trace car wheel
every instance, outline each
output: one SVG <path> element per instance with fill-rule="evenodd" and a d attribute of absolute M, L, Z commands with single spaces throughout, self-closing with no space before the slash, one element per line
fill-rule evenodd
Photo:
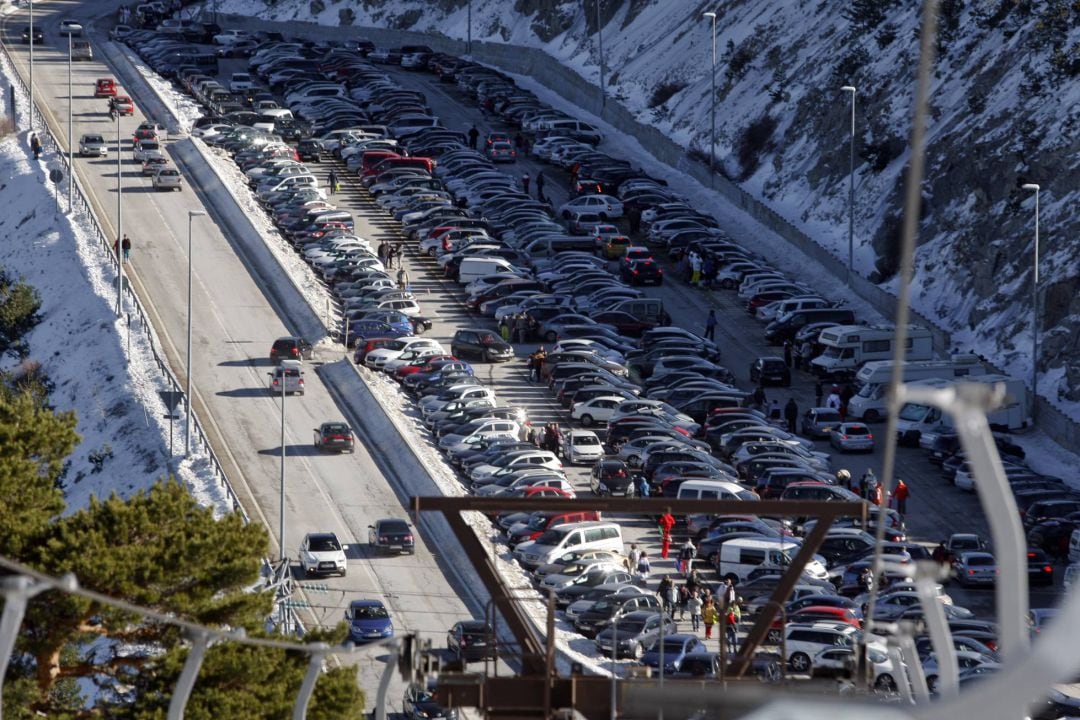
<path fill-rule="evenodd" d="M 643 657 L 644 653 L 644 648 L 641 643 L 637 643 L 634 647 L 632 653 L 634 659 L 639 660 Z"/>
<path fill-rule="evenodd" d="M 897 687 L 896 683 L 892 676 L 888 674 L 882 674 L 875 680 L 875 689 L 885 691 L 895 691 Z"/>
<path fill-rule="evenodd" d="M 806 653 L 796 652 L 791 657 L 789 661 L 789 666 L 792 671 L 802 673 L 809 670 L 811 662 L 810 658 Z"/>
<path fill-rule="evenodd" d="M 548 331 L 545 335 L 545 340 L 550 343 L 556 342 L 558 338 L 557 333 L 553 331 Z"/>
<path fill-rule="evenodd" d="M 781 641 L 781 631 L 777 629 L 769 629 L 767 636 L 767 643 L 774 645 L 779 645 Z"/>
<path fill-rule="evenodd" d="M 591 415 L 587 414 L 583 414 L 580 419 L 581 424 L 585 427 L 589 427 L 594 424 L 594 420 Z"/>

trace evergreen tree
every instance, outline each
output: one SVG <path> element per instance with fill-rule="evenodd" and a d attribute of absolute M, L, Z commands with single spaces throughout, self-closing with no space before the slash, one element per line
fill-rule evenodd
<path fill-rule="evenodd" d="M 895 0 L 849 0 L 841 11 L 842 15 L 851 22 L 854 27 L 859 29 L 872 30 L 884 21 Z"/>

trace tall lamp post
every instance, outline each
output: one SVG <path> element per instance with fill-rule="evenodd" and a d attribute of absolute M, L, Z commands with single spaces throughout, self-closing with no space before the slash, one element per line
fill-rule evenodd
<path fill-rule="evenodd" d="M 849 201 L 848 264 L 849 286 L 853 272 L 853 249 L 854 243 L 853 239 L 854 217 L 854 169 L 855 147 L 855 104 L 857 89 L 850 85 L 841 87 L 842 92 L 851 92 L 851 118 L 849 152 Z"/>
<path fill-rule="evenodd" d="M 117 172 L 117 231 L 116 250 L 118 266 L 117 291 L 117 299 L 116 312 L 118 317 L 122 317 L 123 311 L 124 265 L 122 247 L 123 243 L 122 188 L 122 147 L 120 115 L 118 107 L 115 112 L 116 116 L 117 160 L 116 164 Z"/>
<path fill-rule="evenodd" d="M 1032 296 L 1033 319 L 1032 324 L 1031 383 L 1032 389 L 1031 418 L 1035 420 L 1037 404 L 1037 381 L 1038 373 L 1037 364 L 1039 321 L 1039 296 L 1038 292 L 1039 276 L 1039 239 L 1040 185 L 1031 183 L 1022 185 L 1023 190 L 1035 192 L 1035 228 Z"/>
<path fill-rule="evenodd" d="M 595 0 L 595 5 L 598 43 L 600 70 L 601 116 L 606 106 L 606 83 L 605 74 L 606 76 L 602 36 L 601 13 L 601 0 Z"/>
<path fill-rule="evenodd" d="M 716 65 L 716 20 L 717 14 L 713 12 L 705 12 L 704 17 L 711 19 L 712 30 L 711 39 L 711 52 L 712 56 L 710 78 L 710 151 L 709 160 L 710 186 L 714 185 L 714 166 L 716 135 L 716 92 L 715 87 Z"/>
<path fill-rule="evenodd" d="M 72 113 L 73 98 L 72 91 L 72 36 L 69 32 L 68 37 L 68 158 L 69 162 L 68 171 L 70 176 L 74 175 L 73 156 L 73 136 Z M 73 188 L 74 178 L 69 176 L 68 183 L 68 198 L 69 212 L 73 211 Z M 33 38 L 31 34 L 31 48 L 33 44 Z"/>
<path fill-rule="evenodd" d="M 186 384 L 185 391 L 187 406 L 187 411 L 185 417 L 185 457 L 189 457 L 191 450 L 192 383 L 192 294 L 193 260 L 192 226 L 194 218 L 206 216 L 207 212 L 200 210 L 189 210 L 188 237 L 188 271 L 187 294 L 187 332 L 186 355 Z"/>
<path fill-rule="evenodd" d="M 472 50 L 472 0 L 468 0 L 467 9 L 467 31 L 466 54 L 471 54 Z"/>

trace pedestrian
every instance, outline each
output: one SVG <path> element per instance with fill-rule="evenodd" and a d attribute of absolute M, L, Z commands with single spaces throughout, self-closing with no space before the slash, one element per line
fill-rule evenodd
<path fill-rule="evenodd" d="M 335 171 L 331 169 L 328 176 L 328 182 L 330 195 L 334 195 L 336 191 L 337 187 L 338 179 Z"/>
<path fill-rule="evenodd" d="M 826 407 L 834 410 L 839 411 L 841 407 L 841 401 L 839 393 L 839 389 L 835 386 L 833 386 L 826 400 Z"/>
<path fill-rule="evenodd" d="M 529 194 L 530 178 L 529 174 L 527 172 L 522 174 L 521 181 L 522 187 L 525 194 Z"/>
<path fill-rule="evenodd" d="M 759 383 L 753 392 L 751 396 L 754 405 L 764 410 L 766 403 L 766 397 L 763 384 Z"/>
<path fill-rule="evenodd" d="M 702 262 L 700 256 L 696 252 L 692 254 L 690 261 L 691 273 L 690 281 L 692 285 L 700 285 L 702 265 Z"/>
<path fill-rule="evenodd" d="M 814 389 L 815 395 L 815 407 L 821 407 L 822 400 L 823 396 L 823 382 L 819 379 L 816 380 Z"/>
<path fill-rule="evenodd" d="M 873 495 L 878 485 L 878 481 L 872 470 L 868 468 L 864 473 L 860 479 L 860 495 L 865 499 L 870 499 Z"/>
<path fill-rule="evenodd" d="M 703 602 L 699 592 L 696 590 L 689 594 L 687 602 L 687 609 L 690 613 L 691 617 L 692 628 L 695 633 L 699 631 L 702 619 Z"/>
<path fill-rule="evenodd" d="M 673 588 L 673 584 L 669 576 L 665 575 L 658 584 L 657 593 L 659 597 L 663 611 L 671 615 L 671 607 L 669 607 L 669 588 Z"/>
<path fill-rule="evenodd" d="M 32 132 L 30 136 L 30 146 L 32 150 L 34 155 L 34 159 L 39 159 L 42 149 L 41 143 L 37 136 L 36 132 Z"/>
<path fill-rule="evenodd" d="M 773 398 L 770 402 L 768 417 L 770 421 L 782 421 L 782 412 L 777 399 Z"/>
<path fill-rule="evenodd" d="M 727 641 L 729 654 L 735 654 L 737 647 L 737 627 L 740 620 L 741 612 L 738 598 L 728 609 L 725 618 L 726 639 Z"/>
<path fill-rule="evenodd" d="M 640 475 L 638 482 L 638 495 L 642 498 L 648 498 L 650 495 L 650 485 L 646 475 Z"/>
<path fill-rule="evenodd" d="M 669 581 L 665 591 L 661 594 L 661 598 L 666 600 L 665 605 L 665 609 L 668 615 L 673 618 L 675 609 L 679 596 L 678 590 L 675 584 L 667 575 L 664 579 Z"/>
<path fill-rule="evenodd" d="M 387 252 L 387 262 L 388 260 L 387 269 L 393 269 L 397 263 L 399 266 L 398 260 L 398 254 L 399 250 L 396 245 L 390 245 Z"/>
<path fill-rule="evenodd" d="M 802 345 L 798 344 L 793 346 L 793 365 L 795 369 L 801 369 L 803 365 Z"/>
<path fill-rule="evenodd" d="M 796 423 L 798 415 L 798 407 L 794 399 L 795 398 L 790 398 L 784 408 L 784 417 L 787 422 L 787 431 L 791 433 L 796 433 Z"/>
<path fill-rule="evenodd" d="M 471 149 L 476 149 L 477 144 L 479 135 L 479 132 L 474 123 L 468 132 L 469 145 Z"/>
<path fill-rule="evenodd" d="M 726 612 L 736 600 L 736 592 L 731 576 L 725 579 L 718 593 L 721 604 L 721 608 Z"/>
<path fill-rule="evenodd" d="M 671 531 L 675 524 L 675 517 L 669 512 L 665 512 L 660 518 L 658 522 L 662 537 L 662 541 L 661 558 L 667 559 L 669 556 L 671 537 Z"/>
<path fill-rule="evenodd" d="M 943 542 L 939 542 L 939 543 L 932 552 L 931 555 L 932 560 L 942 566 L 944 566 L 948 556 L 948 552 Z"/>
<path fill-rule="evenodd" d="M 538 172 L 536 178 L 537 198 L 542 201 L 545 199 L 544 194 L 545 178 L 542 172 Z"/>
<path fill-rule="evenodd" d="M 627 215 L 629 226 L 629 234 L 634 235 L 640 231 L 641 221 L 641 210 L 636 204 L 627 211 Z"/>
<path fill-rule="evenodd" d="M 887 503 L 887 500 L 883 486 L 879 483 L 875 487 L 872 495 L 869 499 L 873 504 L 880 507 Z"/>
<path fill-rule="evenodd" d="M 801 348 L 799 354 L 800 361 L 803 369 L 807 371 L 812 371 L 813 345 L 808 339 L 801 344 Z"/>
<path fill-rule="evenodd" d="M 853 386 L 850 384 L 845 384 L 840 394 L 841 406 L 840 410 L 842 417 L 846 417 L 848 411 L 850 400 L 854 397 L 855 393 Z"/>
<path fill-rule="evenodd" d="M 576 188 L 578 181 L 580 169 L 580 163 L 576 162 L 570 166 L 570 177 L 571 193 L 576 193 L 577 189 Z"/>
<path fill-rule="evenodd" d="M 706 256 L 702 265 L 702 272 L 701 285 L 708 287 L 710 284 L 710 280 L 715 272 L 715 262 L 711 256 Z"/>
<path fill-rule="evenodd" d="M 701 618 L 705 628 L 705 640 L 711 639 L 713 626 L 719 619 L 719 613 L 715 605 L 710 598 L 705 601 L 702 608 Z"/>
<path fill-rule="evenodd" d="M 637 573 L 639 578 L 643 581 L 648 581 L 651 570 L 651 565 L 646 551 L 642 550 L 637 565 Z"/>
<path fill-rule="evenodd" d="M 684 620 L 687 612 L 689 601 L 691 596 L 691 592 L 687 584 L 685 583 L 679 587 L 679 599 L 678 601 L 680 613 L 680 620 Z"/>
<path fill-rule="evenodd" d="M 537 350 L 530 354 L 529 359 L 530 380 L 536 382 L 540 380 L 543 363 L 546 356 L 546 352 L 542 344 Z"/>
<path fill-rule="evenodd" d="M 717 322 L 715 310 L 710 308 L 707 315 L 705 326 L 704 338 L 713 341 Z"/>
<path fill-rule="evenodd" d="M 693 562 L 697 555 L 696 549 L 692 541 L 688 538 L 684 544 L 680 548 L 677 560 L 677 571 L 684 576 L 688 576 L 690 572 Z"/>
<path fill-rule="evenodd" d="M 125 262 L 130 259 L 130 255 L 132 244 L 127 234 L 125 234 L 123 238 L 121 247 L 123 254 L 123 258 Z"/>
<path fill-rule="evenodd" d="M 113 246 L 114 254 L 119 260 L 121 256 L 120 244 L 121 242 L 120 238 L 114 240 Z"/>
<path fill-rule="evenodd" d="M 380 261 L 385 265 L 388 260 L 389 244 L 381 241 L 377 247 L 377 254 Z"/>
<path fill-rule="evenodd" d="M 523 134 L 519 132 L 515 134 L 513 141 L 516 151 L 523 151 L 525 144 L 525 140 Z"/>
<path fill-rule="evenodd" d="M 785 340 L 783 346 L 783 356 L 785 364 L 789 369 L 792 368 L 793 358 L 793 345 L 791 340 Z"/>
<path fill-rule="evenodd" d="M 902 515 L 906 515 L 906 503 L 909 496 L 909 488 L 903 479 L 898 479 L 896 487 L 893 495 L 896 501 L 896 510 Z"/>
<path fill-rule="evenodd" d="M 411 291 L 410 278 L 406 269 L 402 266 L 398 269 L 397 278 L 398 287 L 402 290 L 407 291 Z"/>
<path fill-rule="evenodd" d="M 630 567 L 630 571 L 632 572 L 636 571 L 638 561 L 642 552 L 635 543 L 631 543 L 629 551 L 627 555 L 627 561 Z"/>

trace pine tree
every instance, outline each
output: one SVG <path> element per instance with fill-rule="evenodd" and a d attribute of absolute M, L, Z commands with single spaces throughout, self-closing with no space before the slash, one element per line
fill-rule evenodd
<path fill-rule="evenodd" d="M 841 14 L 857 28 L 868 30 L 872 30 L 883 22 L 894 4 L 894 0 L 850 0 L 841 11 Z"/>

